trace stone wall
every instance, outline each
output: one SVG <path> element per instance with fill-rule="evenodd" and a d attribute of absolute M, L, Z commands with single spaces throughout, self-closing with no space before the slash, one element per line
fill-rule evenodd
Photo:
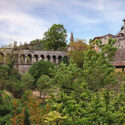
<path fill-rule="evenodd" d="M 3 64 L 6 64 L 7 62 L 7 56 L 8 54 L 12 55 L 12 54 L 16 55 L 17 59 L 17 63 L 16 61 L 15 66 L 17 68 L 20 73 L 25 73 L 27 70 L 28 72 L 28 70 L 32 64 L 40 60 L 51 61 L 52 63 L 59 64 L 63 58 L 67 58 L 68 60 L 68 57 L 67 52 L 61 51 L 39 51 L 29 50 L 13 51 L 9 49 L 2 51 L 0 51 L 0 54 L 3 58 Z"/>
<path fill-rule="evenodd" d="M 29 70 L 29 68 L 33 65 L 23 64 L 24 65 L 18 64 L 20 65 L 16 64 L 13 66 L 18 69 L 17 70 L 19 71 L 19 73 L 23 74 Z"/>

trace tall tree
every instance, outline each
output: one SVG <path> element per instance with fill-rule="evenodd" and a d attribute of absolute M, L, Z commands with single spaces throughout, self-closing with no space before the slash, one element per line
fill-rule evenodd
<path fill-rule="evenodd" d="M 75 41 L 71 41 L 68 49 L 69 49 L 68 53 L 69 55 L 74 61 L 77 65 L 78 67 L 82 68 L 83 66 L 83 64 L 84 60 L 83 62 L 84 57 L 84 53 L 86 49 L 87 51 L 88 46 L 85 42 L 85 40 L 79 39 L 78 39 L 74 42 Z"/>
<path fill-rule="evenodd" d="M 111 62 L 113 59 L 115 53 L 117 49 L 114 45 L 116 42 L 117 41 L 113 39 L 109 39 L 107 44 L 103 45 L 102 44 L 100 40 L 96 40 L 95 43 L 91 44 L 90 43 L 90 47 L 84 54 L 83 71 L 85 82 L 88 83 L 90 89 L 96 91 L 100 88 L 101 88 L 108 84 L 116 83 L 116 79 L 114 73 L 114 68 L 111 63 Z M 100 52 L 99 53 L 94 50 L 93 48 L 93 44 L 99 46 L 100 50 Z"/>
<path fill-rule="evenodd" d="M 66 44 L 67 40 L 66 41 L 67 34 L 66 30 L 63 25 L 59 24 L 55 24 L 49 29 L 48 30 L 48 31 L 44 33 L 44 38 L 43 39 L 45 42 L 44 46 L 46 50 L 64 50 L 66 48 Z"/>

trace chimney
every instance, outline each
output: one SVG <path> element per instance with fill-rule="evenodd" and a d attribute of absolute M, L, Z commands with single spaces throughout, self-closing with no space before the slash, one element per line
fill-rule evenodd
<path fill-rule="evenodd" d="M 124 24 L 124 37 L 125 35 L 125 19 L 123 20 Z"/>

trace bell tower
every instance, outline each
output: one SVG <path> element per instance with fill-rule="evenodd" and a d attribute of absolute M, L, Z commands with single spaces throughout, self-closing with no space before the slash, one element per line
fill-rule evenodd
<path fill-rule="evenodd" d="M 71 32 L 70 42 L 73 42 L 74 40 L 73 33 Z"/>
<path fill-rule="evenodd" d="M 125 19 L 123 20 L 124 24 L 124 37 L 125 35 Z"/>

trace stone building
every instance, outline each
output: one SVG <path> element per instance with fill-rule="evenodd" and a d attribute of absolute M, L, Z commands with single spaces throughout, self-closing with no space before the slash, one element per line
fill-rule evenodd
<path fill-rule="evenodd" d="M 71 51 L 72 49 L 71 45 L 70 47 L 72 41 L 73 43 L 74 41 L 74 37 L 72 32 L 71 31 L 70 42 L 68 45 L 67 51 Z"/>
<path fill-rule="evenodd" d="M 92 40 L 94 41 L 98 39 L 101 40 L 103 45 L 107 43 L 108 43 L 109 38 L 116 39 L 116 44 L 115 45 L 118 49 L 116 53 L 114 58 L 114 62 L 112 64 L 117 68 L 122 68 L 122 71 L 124 71 L 125 65 L 125 20 L 123 20 L 124 24 L 124 26 L 122 26 L 120 30 L 116 35 L 109 34 L 102 36 L 96 37 Z M 98 52 L 102 51 L 98 48 L 100 47 L 95 46 L 96 51 Z"/>

